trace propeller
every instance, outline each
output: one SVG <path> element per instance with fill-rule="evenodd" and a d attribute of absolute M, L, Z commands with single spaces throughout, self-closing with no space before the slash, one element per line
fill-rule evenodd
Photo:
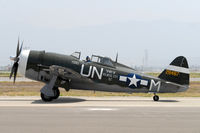
<path fill-rule="evenodd" d="M 14 63 L 12 67 L 10 75 L 10 80 L 12 77 L 14 73 L 14 78 L 13 82 L 15 83 L 16 78 L 18 69 L 19 63 L 18 63 L 20 59 L 19 57 L 21 53 L 23 45 L 23 41 L 21 44 L 21 47 L 19 43 L 20 43 L 20 42 L 18 37 L 17 49 L 16 52 L 16 56 L 14 57 L 10 57 L 11 60 L 15 62 Z"/>

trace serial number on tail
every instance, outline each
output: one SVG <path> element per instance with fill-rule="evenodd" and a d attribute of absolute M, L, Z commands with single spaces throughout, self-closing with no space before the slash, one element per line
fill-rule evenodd
<path fill-rule="evenodd" d="M 170 75 L 178 77 L 180 73 L 175 71 L 167 70 L 166 69 L 166 73 L 165 71 L 166 75 Z"/>

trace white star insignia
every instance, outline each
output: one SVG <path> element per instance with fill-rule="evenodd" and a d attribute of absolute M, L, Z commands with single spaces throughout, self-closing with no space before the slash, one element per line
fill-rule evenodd
<path fill-rule="evenodd" d="M 128 78 L 130 81 L 129 87 L 130 86 L 134 84 L 136 88 L 137 86 L 137 82 L 141 80 L 139 79 L 137 79 L 135 74 L 133 77 L 128 77 Z"/>

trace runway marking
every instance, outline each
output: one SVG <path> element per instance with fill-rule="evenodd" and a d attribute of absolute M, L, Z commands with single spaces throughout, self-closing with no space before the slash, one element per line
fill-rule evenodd
<path fill-rule="evenodd" d="M 115 111 L 119 109 L 114 108 L 90 108 L 87 110 L 92 111 Z"/>

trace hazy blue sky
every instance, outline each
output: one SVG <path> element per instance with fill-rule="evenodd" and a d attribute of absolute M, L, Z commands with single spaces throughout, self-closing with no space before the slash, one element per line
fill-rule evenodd
<path fill-rule="evenodd" d="M 142 65 L 142 61 L 145 49 L 148 50 L 149 60 L 149 66 L 167 66 L 177 55 L 183 55 L 187 57 L 191 65 L 200 65 L 200 0 L 0 0 L 0 65 L 5 65 L 10 63 L 9 58 L 10 55 L 15 55 L 17 40 L 19 34 L 25 45 L 31 49 L 51 51 L 66 54 L 70 54 L 74 51 L 82 51 L 83 56 L 94 54 L 109 56 L 114 59 L 117 51 L 119 54 L 119 61 L 133 66 L 136 65 Z"/>

